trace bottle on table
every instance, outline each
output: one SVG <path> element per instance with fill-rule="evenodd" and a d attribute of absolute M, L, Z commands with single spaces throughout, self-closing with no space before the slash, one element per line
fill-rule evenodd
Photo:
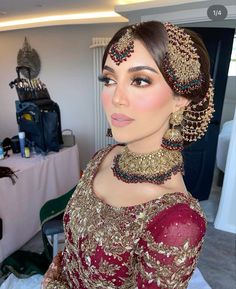
<path fill-rule="evenodd" d="M 25 157 L 25 132 L 20 132 L 18 133 L 20 145 L 21 156 L 24 157 Z"/>
<path fill-rule="evenodd" d="M 38 155 L 37 154 L 37 153 L 34 141 L 32 141 L 30 149 L 31 155 L 32 156 Z"/>
<path fill-rule="evenodd" d="M 25 150 L 24 154 L 25 158 L 30 158 L 30 151 L 29 147 L 25 146 Z"/>
<path fill-rule="evenodd" d="M 0 143 L 0 160 L 3 159 L 4 159 L 4 151 L 1 141 Z"/>

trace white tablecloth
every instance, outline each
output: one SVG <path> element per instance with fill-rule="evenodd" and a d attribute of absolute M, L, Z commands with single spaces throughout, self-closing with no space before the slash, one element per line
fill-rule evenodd
<path fill-rule="evenodd" d="M 10 178 L 0 178 L 0 216 L 3 220 L 3 237 L 0 241 L 0 262 L 27 242 L 38 232 L 40 228 L 39 211 L 43 204 L 50 199 L 55 198 L 65 193 L 78 183 L 80 170 L 79 165 L 79 154 L 77 144 L 76 146 L 61 149 L 58 153 L 50 153 L 46 156 L 37 155 L 27 159 L 23 158 L 18 154 L 10 156 L 8 159 L 0 160 L 0 166 L 6 166 L 15 171 L 18 178 L 15 185 L 13 185 Z"/>

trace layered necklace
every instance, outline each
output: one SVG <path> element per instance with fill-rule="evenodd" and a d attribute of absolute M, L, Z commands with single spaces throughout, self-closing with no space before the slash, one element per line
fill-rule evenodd
<path fill-rule="evenodd" d="M 114 176 L 120 180 L 127 183 L 141 183 L 145 182 L 149 183 L 158 184 L 158 185 L 163 184 L 166 180 L 170 179 L 172 174 L 176 174 L 180 171 L 183 175 L 183 158 L 181 152 L 177 150 L 169 150 L 162 147 L 156 151 L 149 153 L 142 154 L 140 153 L 131 152 L 127 146 L 125 146 L 120 154 L 116 155 L 114 159 L 112 168 Z"/>

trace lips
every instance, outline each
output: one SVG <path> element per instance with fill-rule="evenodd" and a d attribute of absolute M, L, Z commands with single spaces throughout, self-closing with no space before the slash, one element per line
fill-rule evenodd
<path fill-rule="evenodd" d="M 112 114 L 111 117 L 111 122 L 113 126 L 118 127 L 123 127 L 128 125 L 135 120 L 123 114 Z"/>

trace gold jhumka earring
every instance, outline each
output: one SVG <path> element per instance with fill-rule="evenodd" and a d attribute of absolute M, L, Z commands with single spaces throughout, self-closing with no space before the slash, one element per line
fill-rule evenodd
<path fill-rule="evenodd" d="M 175 128 L 180 126 L 183 120 L 183 110 L 182 108 L 177 111 L 171 114 L 170 121 L 169 120 L 170 126 L 170 127 L 166 132 L 163 137 L 161 146 L 169 150 L 175 150 L 182 151 L 183 149 L 183 138 L 181 134 L 181 130 L 179 128 Z"/>

